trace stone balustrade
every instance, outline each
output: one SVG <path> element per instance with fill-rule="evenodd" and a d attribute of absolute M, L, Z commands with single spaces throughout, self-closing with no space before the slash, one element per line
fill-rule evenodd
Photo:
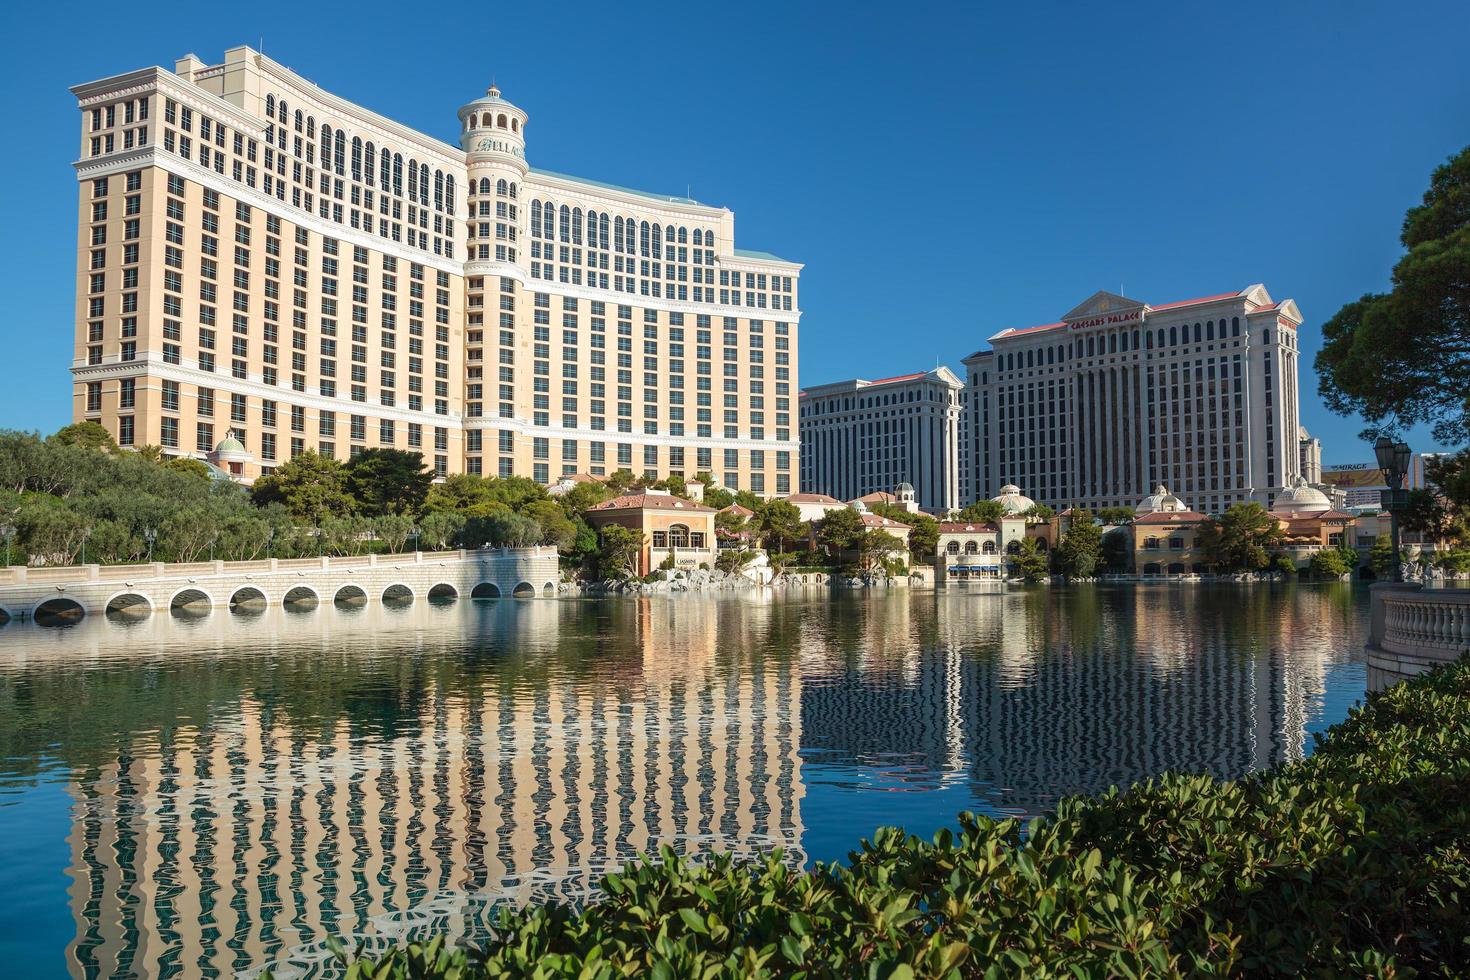
<path fill-rule="evenodd" d="M 1416 584 L 1381 583 L 1372 588 L 1370 634 L 1367 646 L 1370 691 L 1375 691 L 1454 659 L 1470 648 L 1470 589 L 1426 589 Z"/>

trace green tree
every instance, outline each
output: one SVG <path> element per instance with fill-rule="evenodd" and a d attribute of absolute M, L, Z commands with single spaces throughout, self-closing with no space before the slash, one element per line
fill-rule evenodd
<path fill-rule="evenodd" d="M 1010 557 L 1011 565 L 1026 583 L 1037 583 L 1046 579 L 1049 571 L 1047 556 L 1041 551 L 1038 539 L 1027 537 L 1022 539 L 1015 554 Z"/>
<path fill-rule="evenodd" d="M 1005 508 L 1001 503 L 991 500 L 980 500 L 962 509 L 957 516 L 957 520 L 969 523 L 992 523 L 1001 520 L 1006 514 Z"/>
<path fill-rule="evenodd" d="M 568 517 L 561 505 L 550 497 L 528 503 L 519 513 L 537 523 L 541 530 L 540 538 L 530 544 L 547 544 L 555 546 L 561 554 L 570 554 L 574 547 L 577 535 L 576 523 Z"/>
<path fill-rule="evenodd" d="M 506 548 L 519 548 L 528 547 L 541 543 L 544 530 L 535 519 L 501 508 L 484 517 L 469 518 L 462 535 L 465 546 L 475 548 L 487 546 Z"/>
<path fill-rule="evenodd" d="M 1328 579 L 1337 578 L 1351 573 L 1355 565 L 1348 562 L 1343 554 L 1337 549 L 1325 549 L 1312 555 L 1310 562 L 1310 570 L 1314 578 Z"/>
<path fill-rule="evenodd" d="M 355 509 L 354 499 L 349 491 L 346 473 L 341 463 L 329 457 L 323 457 L 310 449 L 277 467 L 272 474 L 256 479 L 250 495 L 257 506 L 282 505 L 294 517 L 318 527 L 326 518 L 350 515 Z"/>
<path fill-rule="evenodd" d="M 897 536 L 880 528 L 866 529 L 858 536 L 856 549 L 858 552 L 859 562 L 864 571 L 869 571 L 893 555 L 903 552 L 903 541 Z"/>
<path fill-rule="evenodd" d="M 1063 575 L 1073 578 L 1090 578 L 1095 574 L 1102 557 L 1102 529 L 1094 521 L 1090 511 L 1080 509 L 1073 511 L 1068 529 L 1058 546 L 1055 557 L 1058 569 Z"/>
<path fill-rule="evenodd" d="M 420 538 L 420 547 L 433 551 L 445 550 L 456 539 L 464 528 L 466 519 L 463 515 L 452 511 L 433 511 L 424 516 L 419 522 Z"/>
<path fill-rule="evenodd" d="M 1037 503 L 1023 512 L 1022 516 L 1032 520 L 1041 521 L 1050 521 L 1055 515 L 1055 511 L 1050 507 L 1044 504 Z"/>
<path fill-rule="evenodd" d="M 626 494 L 633 486 L 636 481 L 634 474 L 630 470 L 620 468 L 612 473 L 603 483 L 616 495 Z"/>
<path fill-rule="evenodd" d="M 1284 535 L 1275 519 L 1257 501 L 1233 505 L 1224 514 L 1206 521 L 1199 526 L 1196 539 L 1209 564 L 1224 572 L 1257 571 L 1267 568 L 1270 562 L 1270 549 L 1277 545 Z"/>
<path fill-rule="evenodd" d="M 378 448 L 365 450 L 351 459 L 345 467 L 348 489 L 365 513 L 376 515 L 393 514 L 413 514 L 422 509 L 433 481 L 433 475 L 426 470 L 422 453 L 395 449 Z"/>
<path fill-rule="evenodd" d="M 1108 507 L 1100 509 L 1097 513 L 1097 518 L 1106 526 L 1118 526 L 1131 524 L 1135 517 L 1134 509 L 1126 507 Z"/>
<path fill-rule="evenodd" d="M 740 548 L 727 548 L 722 550 L 717 554 L 715 566 L 718 570 L 728 573 L 735 573 L 744 568 L 754 558 L 754 553 L 746 549 Z"/>
<path fill-rule="evenodd" d="M 805 537 L 804 525 L 797 506 L 783 499 L 772 499 L 762 502 L 754 512 L 754 521 L 769 551 L 774 543 L 774 550 L 781 551 L 788 550 L 792 542 Z"/>
<path fill-rule="evenodd" d="M 168 469 L 198 479 L 208 481 L 211 477 L 211 472 L 207 464 L 200 460 L 190 457 L 176 457 L 165 461 L 164 466 Z"/>
<path fill-rule="evenodd" d="M 1369 553 L 1368 564 L 1377 579 L 1387 579 L 1392 578 L 1395 570 L 1400 561 L 1398 553 L 1393 547 L 1391 537 L 1387 534 L 1378 536 Z"/>
<path fill-rule="evenodd" d="M 909 542 L 909 550 L 912 555 L 927 558 L 932 557 L 936 551 L 939 534 L 939 522 L 929 515 L 917 514 L 911 516 Z"/>
<path fill-rule="evenodd" d="M 616 524 L 609 524 L 600 529 L 599 535 L 601 544 L 598 554 L 599 573 L 603 579 L 618 579 L 631 577 L 637 574 L 638 563 L 643 544 L 643 536 L 641 532 Z"/>
<path fill-rule="evenodd" d="M 390 554 L 401 553 L 415 526 L 413 519 L 400 513 L 378 517 L 373 522 L 374 533 L 384 543 L 385 551 Z"/>
<path fill-rule="evenodd" d="M 828 511 L 816 524 L 816 538 L 819 545 L 835 558 L 842 552 L 856 549 L 866 529 L 859 514 L 850 508 L 844 507 Z"/>
<path fill-rule="evenodd" d="M 1104 534 L 1102 540 L 1102 561 L 1107 570 L 1114 573 L 1125 573 L 1129 571 L 1133 550 L 1133 538 L 1131 530 L 1125 527 L 1115 527 Z"/>
<path fill-rule="evenodd" d="M 61 444 L 93 450 L 113 451 L 118 448 L 114 438 L 104 426 L 94 421 L 83 421 L 63 427 L 50 438 Z"/>
<path fill-rule="evenodd" d="M 1389 293 L 1367 295 L 1345 306 L 1323 326 L 1324 343 L 1316 358 L 1320 392 L 1330 408 L 1343 415 L 1360 414 L 1377 428 L 1429 424 L 1440 441 L 1462 446 L 1470 433 L 1470 247 L 1470 150 L 1469 146 L 1434 171 L 1421 205 L 1408 210 L 1399 236 L 1406 252 L 1393 268 Z"/>

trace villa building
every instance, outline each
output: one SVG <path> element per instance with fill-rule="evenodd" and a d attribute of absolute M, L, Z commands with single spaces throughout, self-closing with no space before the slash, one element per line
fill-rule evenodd
<path fill-rule="evenodd" d="M 903 482 L 917 488 L 917 505 L 927 511 L 945 513 L 959 506 L 958 440 L 963 383 L 946 367 L 871 381 L 855 379 L 806 388 L 800 395 L 801 486 L 847 500 L 890 489 Z"/>
<path fill-rule="evenodd" d="M 527 113 L 494 88 L 459 107 L 450 139 L 422 132 L 344 100 L 248 47 L 235 47 L 213 66 L 189 54 L 169 70 L 153 66 L 74 87 L 80 112 L 78 250 L 73 386 L 75 419 L 99 421 L 124 447 L 156 443 L 167 456 L 206 457 L 231 429 L 245 482 L 308 449 L 342 460 L 369 447 L 421 451 L 434 471 L 528 476 L 547 486 L 574 473 L 601 478 L 621 468 L 652 477 L 710 472 L 726 487 L 771 496 L 797 492 L 798 444 L 791 408 L 797 391 L 798 263 L 735 247 L 734 213 L 684 197 L 651 194 L 530 166 L 527 151 Z"/>
<path fill-rule="evenodd" d="M 1150 576 L 1197 574 L 1205 571 L 1204 559 L 1198 547 L 1197 534 L 1199 527 L 1209 520 L 1208 516 L 1194 511 L 1164 486 L 1159 484 L 1153 492 L 1136 505 L 1133 526 L 1133 570 L 1138 574 Z"/>
<path fill-rule="evenodd" d="M 593 505 L 583 517 L 596 532 L 614 523 L 640 533 L 643 542 L 635 571 L 640 576 L 647 575 L 671 558 L 675 568 L 689 570 L 704 566 L 713 568 L 717 547 L 714 508 L 673 495 L 666 491 L 649 489 L 627 494 Z"/>
<path fill-rule="evenodd" d="M 1052 324 L 1000 331 L 990 338 L 990 347 L 964 359 L 967 376 L 961 399 L 960 498 L 966 502 L 988 497 L 1004 483 L 1023 483 L 1038 500 L 1056 508 L 1131 506 L 1145 488 L 1163 482 L 1183 492 L 1209 514 L 1250 499 L 1268 506 L 1299 474 L 1303 453 L 1299 440 L 1297 331 L 1303 320 L 1293 300 L 1274 301 L 1262 285 L 1159 306 L 1101 291 Z"/>

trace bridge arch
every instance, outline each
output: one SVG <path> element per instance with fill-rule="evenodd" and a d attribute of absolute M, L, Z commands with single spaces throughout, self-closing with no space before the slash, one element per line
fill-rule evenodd
<path fill-rule="evenodd" d="M 238 613 L 258 613 L 264 610 L 268 603 L 268 599 L 262 590 L 253 586 L 245 586 L 233 591 L 228 604 L 231 611 Z"/>
<path fill-rule="evenodd" d="M 534 598 L 536 595 L 536 587 L 529 582 L 523 581 L 515 585 L 512 595 L 516 598 Z"/>
<path fill-rule="evenodd" d="M 491 600 L 501 598 L 501 592 L 498 586 L 493 583 L 487 582 L 480 582 L 473 589 L 471 593 L 471 598 L 475 600 Z"/>
<path fill-rule="evenodd" d="M 9 622 L 10 622 L 13 617 L 11 613 L 4 607 L 0 605 L 0 626 L 3 626 Z"/>
<path fill-rule="evenodd" d="M 556 588 L 555 583 L 548 581 L 542 586 L 542 595 L 545 597 L 554 597 L 556 594 Z"/>
<path fill-rule="evenodd" d="M 297 585 L 288 590 L 282 598 L 283 607 L 300 611 L 304 611 L 320 604 L 320 595 L 313 587 L 306 585 Z"/>
<path fill-rule="evenodd" d="M 114 595 L 108 599 L 104 607 L 104 614 L 109 617 L 121 617 L 130 619 L 143 618 L 151 614 L 155 611 L 153 602 L 147 596 L 137 592 L 127 591 Z"/>
<path fill-rule="evenodd" d="M 33 609 L 31 615 L 32 620 L 38 625 L 47 627 L 66 626 L 80 622 L 85 616 L 85 610 L 81 604 L 67 596 L 52 596 L 38 602 Z"/>
<path fill-rule="evenodd" d="M 179 616 L 192 616 L 197 617 L 207 615 L 212 609 L 215 604 L 212 596 L 204 590 L 192 586 L 177 591 L 169 601 L 168 607 L 172 615 Z"/>
<path fill-rule="evenodd" d="M 357 584 L 350 583 L 340 587 L 336 592 L 333 599 L 334 605 L 338 607 L 354 607 L 367 604 L 369 598 L 365 590 Z"/>
<path fill-rule="evenodd" d="M 440 583 L 431 587 L 426 595 L 431 604 L 442 605 L 452 604 L 459 599 L 459 592 L 453 585 L 446 583 Z"/>
<path fill-rule="evenodd" d="M 385 604 L 392 606 L 402 606 L 410 604 L 416 599 L 413 590 L 405 584 L 397 583 L 386 587 L 381 596 L 381 601 Z"/>

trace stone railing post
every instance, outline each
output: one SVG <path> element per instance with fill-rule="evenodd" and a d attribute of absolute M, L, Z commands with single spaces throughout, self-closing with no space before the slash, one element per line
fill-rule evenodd
<path fill-rule="evenodd" d="M 93 582 L 98 581 L 100 577 L 100 564 L 89 564 L 85 567 L 87 580 Z"/>

